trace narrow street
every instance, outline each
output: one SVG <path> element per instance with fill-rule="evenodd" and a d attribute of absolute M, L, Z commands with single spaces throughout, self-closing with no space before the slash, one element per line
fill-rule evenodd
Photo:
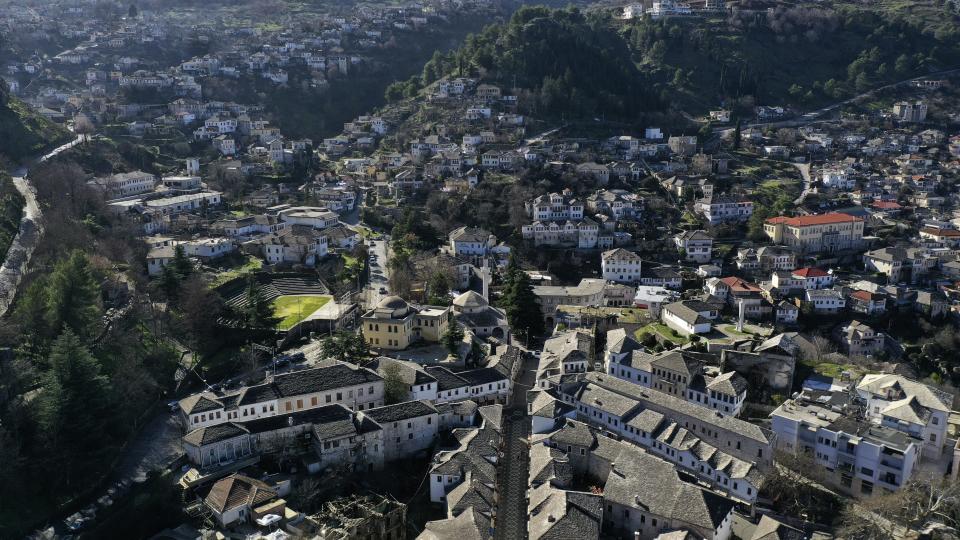
<path fill-rule="evenodd" d="M 536 359 L 529 355 L 525 355 L 523 368 L 518 381 L 514 386 L 510 405 L 504 411 L 503 435 L 504 439 L 503 456 L 498 465 L 498 483 L 499 491 L 498 512 L 495 528 L 495 539 L 520 540 L 527 538 L 527 501 L 526 496 L 529 474 L 529 449 L 528 442 L 531 426 L 527 412 L 527 391 L 534 385 Z"/>
<path fill-rule="evenodd" d="M 25 165 L 12 172 L 13 182 L 16 188 L 24 198 L 25 203 L 18 233 L 11 243 L 0 271 L 0 317 L 5 314 L 13 302 L 23 274 L 26 270 L 33 252 L 42 235 L 41 211 L 37 202 L 34 190 L 28 179 L 29 165 Z M 33 163 L 40 163 L 82 142 L 82 135 L 72 141 L 59 147 L 37 159 Z"/>

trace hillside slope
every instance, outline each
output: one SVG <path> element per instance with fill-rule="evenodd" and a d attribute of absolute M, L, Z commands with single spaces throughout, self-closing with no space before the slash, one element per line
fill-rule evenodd
<path fill-rule="evenodd" d="M 64 128 L 51 122 L 38 114 L 21 101 L 12 97 L 7 97 L 0 89 L 0 156 L 16 161 L 38 154 L 55 143 L 70 139 L 70 133 Z"/>
<path fill-rule="evenodd" d="M 623 20 L 613 17 L 618 10 L 598 8 L 583 12 L 575 8 L 553 10 L 542 7 L 521 7 L 507 23 L 486 27 L 482 33 L 469 36 L 462 47 L 446 54 L 438 53 L 425 65 L 421 75 L 388 87 L 387 98 L 393 101 L 414 96 L 423 87 L 443 77 L 470 76 L 514 90 L 520 97 L 523 112 L 543 117 L 572 119 L 606 115 L 629 123 L 642 113 L 677 108 L 698 114 L 725 105 L 750 115 L 754 104 L 793 105 L 800 109 L 811 109 L 890 82 L 960 66 L 960 27 L 947 15 L 936 28 L 920 19 L 843 4 L 794 7 L 777 3 L 771 8 L 734 8 L 730 13 L 711 17 Z"/>
<path fill-rule="evenodd" d="M 621 22 L 620 33 L 629 44 L 635 62 L 654 78 L 656 87 L 686 109 L 701 112 L 717 105 L 787 104 L 806 109 L 838 100 L 877 86 L 942 69 L 960 67 L 960 33 L 955 25 L 942 26 L 936 31 L 916 20 L 850 6 L 830 7 L 780 7 L 767 11 L 735 10 L 727 17 L 711 19 L 676 19 Z"/>

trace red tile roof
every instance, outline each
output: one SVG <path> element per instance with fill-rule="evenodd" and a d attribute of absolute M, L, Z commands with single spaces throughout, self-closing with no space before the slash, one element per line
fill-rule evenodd
<path fill-rule="evenodd" d="M 727 285 L 731 290 L 731 292 L 758 292 L 763 291 L 759 287 L 742 279 L 742 278 L 732 276 L 730 277 L 721 278 L 719 281 Z"/>
<path fill-rule="evenodd" d="M 842 213 L 833 212 L 824 214 L 794 217 L 777 217 L 768 219 L 766 222 L 772 224 L 782 223 L 794 227 L 800 227 L 820 225 L 844 223 L 857 222 L 864 221 L 860 218 Z"/>
<path fill-rule="evenodd" d="M 903 207 L 900 204 L 894 201 L 874 201 L 871 206 L 875 208 L 882 209 L 899 209 Z"/>
<path fill-rule="evenodd" d="M 919 232 L 942 237 L 960 237 L 960 230 L 943 228 L 925 227 Z"/>
<path fill-rule="evenodd" d="M 885 297 L 883 295 L 864 290 L 859 290 L 850 294 L 850 298 L 855 298 L 864 301 L 872 301 L 881 300 Z"/>
<path fill-rule="evenodd" d="M 825 271 L 815 267 L 808 267 L 795 270 L 792 273 L 793 275 L 805 278 L 823 277 L 830 275 Z"/>

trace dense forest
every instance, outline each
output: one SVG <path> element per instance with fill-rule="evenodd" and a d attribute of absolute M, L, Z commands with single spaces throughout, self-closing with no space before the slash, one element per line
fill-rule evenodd
<path fill-rule="evenodd" d="M 749 110 L 755 104 L 788 105 L 808 108 L 840 100 L 884 84 L 960 66 L 960 35 L 956 25 L 934 28 L 914 20 L 853 7 L 780 7 L 768 10 L 734 8 L 727 16 L 708 18 L 639 19 L 628 22 L 613 18 L 610 11 L 553 10 L 543 7 L 523 7 L 505 24 L 491 26 L 467 38 L 462 48 L 446 53 L 436 52 L 419 76 L 390 85 L 386 95 L 389 102 L 415 96 L 422 88 L 445 76 L 471 76 L 512 89 L 526 99 L 527 111 L 545 116 L 573 118 L 612 115 L 627 121 L 639 113 L 676 107 L 699 113 L 722 105 Z"/>
<path fill-rule="evenodd" d="M 468 36 L 463 46 L 446 54 L 438 52 L 424 67 L 421 76 L 390 86 L 387 96 L 391 100 L 412 95 L 419 87 L 428 85 L 444 76 L 478 76 L 487 81 L 530 92 L 532 107 L 544 114 L 583 116 L 603 114 L 631 117 L 640 112 L 663 109 L 665 103 L 656 95 L 650 92 L 643 73 L 633 63 L 623 61 L 631 56 L 626 40 L 611 30 L 612 19 L 606 14 L 594 12 L 587 14 L 574 7 L 558 10 L 537 6 L 520 8 L 506 24 L 489 26 L 480 33 Z"/>
<path fill-rule="evenodd" d="M 934 30 L 903 18 L 855 8 L 781 7 L 765 11 L 735 9 L 724 19 L 672 19 L 655 21 L 648 19 L 622 24 L 621 34 L 628 43 L 635 62 L 655 78 L 657 88 L 685 108 L 701 110 L 720 104 L 742 104 L 793 105 L 807 108 L 843 99 L 884 84 L 945 69 L 960 67 L 960 34 L 955 28 Z"/>

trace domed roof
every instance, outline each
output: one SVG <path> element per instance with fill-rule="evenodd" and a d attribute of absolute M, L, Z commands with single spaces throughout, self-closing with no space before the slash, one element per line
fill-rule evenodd
<path fill-rule="evenodd" d="M 383 298 L 376 306 L 381 309 L 386 309 L 395 310 L 404 308 L 408 307 L 407 302 L 398 296 L 392 295 Z"/>
<path fill-rule="evenodd" d="M 488 302 L 483 297 L 483 296 L 474 291 L 468 291 L 456 297 L 453 301 L 453 305 L 462 308 L 477 308 L 487 306 Z"/>

